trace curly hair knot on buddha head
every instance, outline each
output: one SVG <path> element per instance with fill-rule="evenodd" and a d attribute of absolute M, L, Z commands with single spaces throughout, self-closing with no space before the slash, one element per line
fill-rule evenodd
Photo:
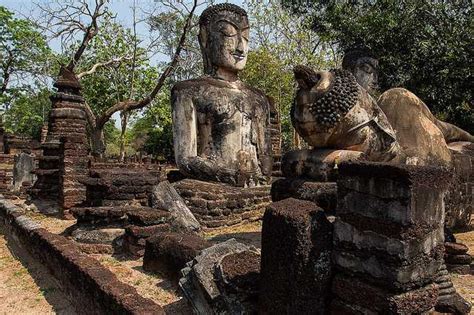
<path fill-rule="evenodd" d="M 215 15 L 222 11 L 229 11 L 242 16 L 246 17 L 248 16 L 246 11 L 240 7 L 236 5 L 228 3 L 220 3 L 222 4 L 218 4 L 210 6 L 203 11 L 199 19 L 199 25 L 202 26 L 208 25 Z"/>
<path fill-rule="evenodd" d="M 353 75 L 348 71 L 340 69 L 330 70 L 335 76 L 335 81 L 330 90 L 314 102 L 310 104 L 309 110 L 321 126 L 328 129 L 333 127 L 353 108 L 357 101 L 359 91 L 357 83 Z"/>

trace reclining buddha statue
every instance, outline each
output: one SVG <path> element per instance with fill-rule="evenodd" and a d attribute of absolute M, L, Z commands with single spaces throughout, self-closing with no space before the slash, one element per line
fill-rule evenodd
<path fill-rule="evenodd" d="M 307 149 L 290 151 L 283 157 L 282 170 L 285 177 L 296 177 L 303 176 L 325 181 L 329 179 L 337 163 L 349 160 L 362 160 L 423 165 L 434 164 L 447 166 L 451 165 L 452 156 L 447 144 L 454 141 L 473 141 L 473 136 L 458 127 L 436 119 L 427 106 L 417 96 L 405 89 L 393 88 L 383 93 L 376 101 L 371 95 L 377 85 L 376 59 L 366 55 L 356 53 L 346 55 L 343 61 L 343 69 L 328 71 L 317 71 L 305 66 L 295 66 L 294 71 L 298 88 L 291 114 L 293 126 L 300 135 L 313 149 Z"/>

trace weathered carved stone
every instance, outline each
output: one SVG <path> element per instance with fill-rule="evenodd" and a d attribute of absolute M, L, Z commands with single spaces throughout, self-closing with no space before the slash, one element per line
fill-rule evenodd
<path fill-rule="evenodd" d="M 342 68 L 351 72 L 355 77 L 357 82 L 372 95 L 373 95 L 377 88 L 378 82 L 378 61 L 375 56 L 366 50 L 356 49 L 347 52 L 343 59 Z M 457 141 L 463 141 L 474 142 L 474 137 L 467 132 L 451 124 L 439 120 L 431 113 L 427 107 L 422 105 L 413 107 L 412 108 L 416 117 L 421 112 L 422 115 L 432 121 L 439 129 L 442 133 L 447 144 Z M 403 121 L 398 119 L 393 123 L 389 116 L 389 120 L 391 120 L 392 126 L 395 130 L 398 130 L 397 125 L 399 123 L 403 123 Z M 407 118 L 413 114 L 410 112 L 399 110 L 400 115 Z"/>
<path fill-rule="evenodd" d="M 235 225 L 244 222 L 260 220 L 266 208 L 271 200 L 269 186 L 247 187 L 237 187 L 221 183 L 200 181 L 192 179 L 186 179 L 174 183 L 173 185 L 184 200 L 191 211 L 203 226 L 210 228 Z"/>
<path fill-rule="evenodd" d="M 364 50 L 359 49 L 355 49 L 347 52 L 345 54 L 342 61 L 342 68 L 352 73 L 354 76 L 358 84 L 365 89 L 368 93 L 372 95 L 377 90 L 378 86 L 378 67 L 379 63 L 377 59 L 369 52 Z"/>
<path fill-rule="evenodd" d="M 443 262 L 444 248 L 444 206 L 443 197 L 449 185 L 451 174 L 442 168 L 388 164 L 387 163 L 367 163 L 341 164 L 339 169 L 337 218 L 334 224 L 334 261 L 338 275 L 333 285 L 333 292 L 336 296 L 336 301 L 333 305 L 337 310 L 340 306 L 360 308 L 377 313 L 421 313 L 430 311 L 436 304 L 439 289 L 433 284 L 438 276 L 438 270 Z M 367 296 L 374 296 L 371 302 L 367 301 Z"/>
<path fill-rule="evenodd" d="M 325 210 L 326 213 L 334 213 L 337 205 L 337 186 L 336 182 L 323 182 L 309 181 L 302 179 L 295 179 L 283 178 L 274 182 L 271 189 L 272 201 L 274 202 L 289 198 L 312 201 L 313 202 L 320 207 Z"/>
<path fill-rule="evenodd" d="M 182 270 L 183 277 L 179 280 L 179 284 L 185 296 L 192 306 L 195 313 L 200 315 L 217 314 L 254 314 L 257 310 L 256 292 L 258 292 L 259 253 L 255 248 L 239 243 L 233 239 L 202 250 L 200 255 L 186 265 L 188 266 Z M 248 262 L 244 265 L 242 261 Z"/>
<path fill-rule="evenodd" d="M 32 173 L 35 169 L 36 165 L 34 155 L 24 153 L 20 153 L 14 157 L 15 163 L 13 171 L 13 181 L 15 190 L 19 190 L 23 183 L 26 182 L 33 184 L 36 178 L 36 176 Z"/>
<path fill-rule="evenodd" d="M 400 158 L 401 152 L 393 131 L 385 115 L 367 91 L 359 86 L 352 74 L 344 70 L 324 71 L 316 72 L 306 66 L 297 66 L 294 70 L 299 87 L 291 113 L 292 121 L 295 128 L 305 141 L 315 149 L 311 151 L 303 150 L 291 152 L 284 156 L 282 164 L 283 174 L 288 177 L 292 177 L 304 175 L 319 180 L 326 178 L 328 170 L 332 169 L 336 164 L 344 161 L 365 159 L 373 161 L 388 161 Z"/>
<path fill-rule="evenodd" d="M 217 181 L 239 186 L 252 186 L 268 183 L 272 171 L 270 117 L 271 106 L 267 97 L 261 92 L 241 82 L 238 77 L 238 72 L 244 68 L 247 59 L 249 28 L 247 13 L 239 7 L 231 4 L 219 4 L 210 7 L 204 11 L 200 19 L 199 40 L 203 56 L 205 76 L 197 79 L 177 83 L 172 89 L 172 109 L 174 144 L 176 162 L 181 172 L 196 179 Z"/>
<path fill-rule="evenodd" d="M 184 201 L 175 189 L 168 181 L 164 181 L 155 186 L 151 194 L 150 203 L 153 208 L 160 208 L 170 212 L 172 219 L 170 223 L 175 229 L 184 231 L 193 232 L 199 231 L 201 228 L 200 224 L 189 209 Z"/>
<path fill-rule="evenodd" d="M 164 272 L 168 273 L 175 278 L 179 278 L 181 269 L 185 268 L 187 263 L 191 261 L 204 249 L 211 246 L 211 244 L 198 235 L 193 234 L 170 232 L 156 234 L 146 240 L 146 244 L 143 262 L 143 269 L 149 272 Z"/>

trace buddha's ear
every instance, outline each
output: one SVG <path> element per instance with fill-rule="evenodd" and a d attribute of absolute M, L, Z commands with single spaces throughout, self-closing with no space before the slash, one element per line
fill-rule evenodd
<path fill-rule="evenodd" d="M 198 38 L 201 48 L 207 48 L 208 37 L 207 30 L 205 27 L 201 27 L 198 36 Z"/>

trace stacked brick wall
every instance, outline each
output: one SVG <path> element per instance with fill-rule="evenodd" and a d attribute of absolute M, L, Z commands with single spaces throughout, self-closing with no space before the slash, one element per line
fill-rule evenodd
<path fill-rule="evenodd" d="M 0 154 L 0 194 L 7 196 L 11 194 L 13 190 L 13 175 L 14 159 L 13 155 L 5 154 Z"/>
<path fill-rule="evenodd" d="M 271 200 L 270 193 L 270 187 L 266 186 L 247 188 L 235 187 L 219 183 L 206 182 L 190 179 L 184 179 L 173 184 L 174 187 L 185 201 L 189 208 L 200 223 L 209 228 L 234 225 L 246 221 L 254 221 L 262 218 L 265 208 L 269 205 Z"/>

